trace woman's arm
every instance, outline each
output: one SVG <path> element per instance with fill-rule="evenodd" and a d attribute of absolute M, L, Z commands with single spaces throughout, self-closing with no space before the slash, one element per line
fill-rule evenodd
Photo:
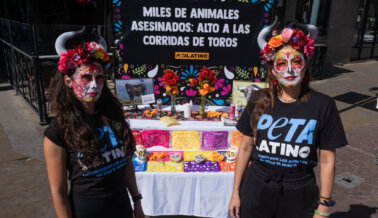
<path fill-rule="evenodd" d="M 134 197 L 140 194 L 139 193 L 137 186 L 134 167 L 131 156 L 127 158 L 126 171 L 126 185 L 129 191 L 131 196 Z M 144 213 L 141 206 L 141 200 L 137 200 L 139 201 L 134 202 L 134 214 L 136 218 L 144 218 Z"/>
<path fill-rule="evenodd" d="M 127 158 L 126 171 L 126 176 L 127 174 L 126 181 L 126 185 L 128 189 L 129 193 L 130 191 L 131 196 L 137 196 L 139 193 L 136 182 L 135 171 L 131 156 Z"/>
<path fill-rule="evenodd" d="M 233 193 L 229 204 L 229 209 L 230 213 L 233 218 L 239 216 L 240 202 L 239 191 L 243 175 L 248 165 L 253 147 L 254 142 L 254 138 L 244 135 L 242 137 L 242 141 L 239 149 L 238 154 L 236 161 L 236 165 L 234 179 Z"/>
<path fill-rule="evenodd" d="M 46 137 L 44 139 L 44 152 L 46 161 L 48 177 L 51 190 L 52 194 L 52 197 L 56 213 L 59 218 L 68 218 L 72 217 L 71 209 L 68 198 L 67 178 L 66 157 L 67 153 L 64 149 L 58 146 Z"/>
<path fill-rule="evenodd" d="M 319 200 L 322 201 L 327 200 L 323 198 L 331 198 L 334 183 L 335 171 L 335 161 L 336 151 L 335 149 L 331 150 L 327 150 L 321 149 L 319 153 L 320 153 L 320 185 L 320 196 L 321 196 Z M 329 213 L 329 207 L 323 206 L 324 205 L 319 205 L 317 210 L 320 212 L 325 213 Z M 321 217 L 323 216 L 316 215 L 315 213 L 314 217 Z"/>

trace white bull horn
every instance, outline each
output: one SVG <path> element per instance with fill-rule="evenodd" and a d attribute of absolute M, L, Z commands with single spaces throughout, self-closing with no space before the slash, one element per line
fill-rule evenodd
<path fill-rule="evenodd" d="M 66 32 L 62 34 L 56 39 L 55 46 L 56 51 L 59 56 L 62 52 L 67 52 L 67 49 L 65 47 L 66 42 L 71 38 L 84 32 L 85 28 L 84 26 L 82 29 L 78 31 L 74 31 Z"/>
<path fill-rule="evenodd" d="M 318 32 L 318 30 L 316 26 L 309 24 L 307 24 L 306 27 L 309 33 L 308 37 L 313 40 L 315 40 L 317 36 Z"/>
<path fill-rule="evenodd" d="M 100 28 L 97 28 L 98 32 L 99 39 L 99 43 L 104 50 L 107 51 L 107 44 L 105 40 L 101 35 L 100 32 Z"/>
<path fill-rule="evenodd" d="M 266 35 L 270 32 L 271 32 L 272 28 L 276 25 L 278 19 L 276 15 L 274 22 L 270 25 L 262 29 L 259 34 L 257 40 L 258 46 L 259 44 L 260 49 L 264 50 L 265 46 L 266 46 L 267 42 L 265 39 Z"/>

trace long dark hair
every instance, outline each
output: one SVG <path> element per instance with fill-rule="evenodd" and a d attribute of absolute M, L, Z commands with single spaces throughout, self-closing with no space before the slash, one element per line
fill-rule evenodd
<path fill-rule="evenodd" d="M 72 89 L 67 86 L 64 81 L 64 74 L 58 70 L 55 75 L 51 80 L 49 89 L 50 93 L 49 100 L 52 111 L 55 115 L 57 123 L 64 132 L 64 139 L 70 149 L 77 151 L 83 154 L 80 160 L 86 167 L 94 167 L 104 162 L 103 159 L 100 155 L 98 148 L 98 140 L 95 127 L 97 121 L 91 119 L 91 115 L 87 114 L 83 108 L 83 104 L 75 95 Z M 135 142 L 128 123 L 125 120 L 122 105 L 118 100 L 111 92 L 108 87 L 105 80 L 100 98 L 96 103 L 95 108 L 105 125 L 109 125 L 118 140 L 122 140 L 125 146 L 126 155 L 130 156 L 135 152 Z M 66 74 L 71 77 L 74 73 L 74 68 Z"/>
<path fill-rule="evenodd" d="M 268 83 L 268 88 L 262 89 L 253 95 L 249 100 L 248 104 L 253 104 L 254 108 L 252 113 L 250 117 L 250 124 L 252 128 L 253 134 L 255 137 L 255 143 L 257 142 L 258 134 L 257 127 L 257 123 L 263 113 L 266 113 L 273 109 L 275 104 L 275 97 L 279 95 L 282 91 L 280 84 L 273 85 L 273 81 L 277 81 L 275 77 L 272 72 L 273 66 L 273 62 L 269 61 L 266 65 L 265 69 L 267 73 L 267 78 L 266 82 Z M 305 56 L 305 60 L 306 62 L 304 78 L 301 84 L 301 88 L 299 98 L 299 103 L 303 102 L 308 100 L 311 89 L 309 85 L 311 78 L 311 70 L 309 64 L 311 59 Z M 300 26 L 295 22 L 288 25 L 297 28 Z M 282 46 L 276 50 L 277 52 L 284 47 Z M 278 31 L 283 29 L 280 27 L 276 27 Z"/>

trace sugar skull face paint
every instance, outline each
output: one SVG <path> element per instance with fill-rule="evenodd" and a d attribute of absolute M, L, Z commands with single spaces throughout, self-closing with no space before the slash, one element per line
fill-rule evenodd
<path fill-rule="evenodd" d="M 279 50 L 274 59 L 274 70 L 276 74 L 277 79 L 279 83 L 287 87 L 293 87 L 297 85 L 302 81 L 304 72 L 302 73 L 305 66 L 305 60 L 303 54 L 294 49 L 290 46 L 286 46 Z"/>
<path fill-rule="evenodd" d="M 74 92 L 77 97 L 85 102 L 96 102 L 100 98 L 102 90 L 104 83 L 104 75 L 103 70 L 101 66 L 96 64 L 83 64 L 77 68 L 73 76 Z"/>

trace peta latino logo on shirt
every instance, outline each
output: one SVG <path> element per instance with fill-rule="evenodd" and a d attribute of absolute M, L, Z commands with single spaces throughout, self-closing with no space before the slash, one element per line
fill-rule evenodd
<path fill-rule="evenodd" d="M 266 132 L 267 141 L 264 136 L 260 137 L 263 139 L 260 143 L 256 148 L 258 151 L 263 152 L 270 154 L 275 154 L 288 157 L 299 157 L 304 159 L 308 157 L 310 153 L 310 147 L 313 143 L 313 135 L 317 122 L 316 120 L 312 119 L 308 120 L 304 119 L 299 119 L 282 117 L 274 120 L 272 116 L 267 114 L 262 114 L 258 122 L 257 127 L 258 130 Z M 297 144 L 304 144 L 300 145 Z"/>
<path fill-rule="evenodd" d="M 101 177 L 109 174 L 118 170 L 126 165 L 126 157 L 125 148 L 122 139 L 118 142 L 112 129 L 108 126 L 106 126 L 97 129 L 99 134 L 98 136 L 99 142 L 102 146 L 99 149 L 101 156 L 104 158 L 105 162 L 103 165 L 97 166 L 92 169 L 88 169 L 88 167 L 83 164 L 80 160 L 84 155 L 80 153 L 77 154 L 79 164 L 84 172 L 82 174 L 83 177 L 92 176 Z"/>

